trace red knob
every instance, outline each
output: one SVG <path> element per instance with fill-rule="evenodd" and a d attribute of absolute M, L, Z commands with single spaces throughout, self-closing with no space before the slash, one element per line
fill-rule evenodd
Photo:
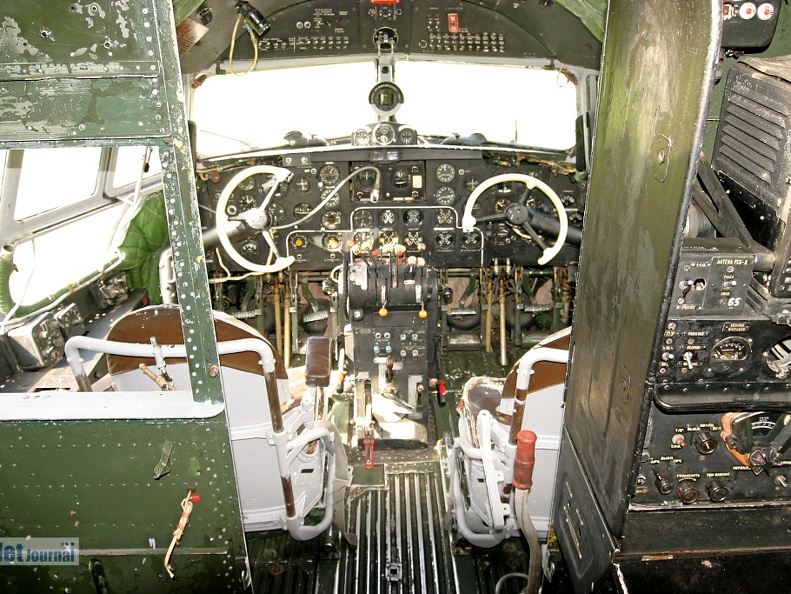
<path fill-rule="evenodd" d="M 527 430 L 523 430 L 518 433 L 517 440 L 517 446 L 515 459 L 513 484 L 516 489 L 530 489 L 532 486 L 532 478 L 535 461 L 535 448 L 537 437 L 533 431 Z"/>

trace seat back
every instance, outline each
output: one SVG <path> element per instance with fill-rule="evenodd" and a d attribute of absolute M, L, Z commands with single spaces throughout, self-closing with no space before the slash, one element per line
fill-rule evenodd
<path fill-rule="evenodd" d="M 528 502 L 529 514 L 539 534 L 546 537 L 549 523 L 563 420 L 563 404 L 566 363 L 551 360 L 568 353 L 570 332 L 569 328 L 549 337 L 528 351 L 504 378 L 478 377 L 470 378 L 463 388 L 460 403 L 459 439 L 462 464 L 457 467 L 456 472 L 466 474 L 469 498 L 464 504 L 466 511 L 460 515 L 457 511 L 457 524 L 464 524 L 462 533 L 466 530 L 465 538 L 480 546 L 494 546 L 503 539 L 513 535 L 515 525 L 509 517 L 501 529 L 492 529 L 496 517 L 494 506 L 498 505 L 500 497 L 506 497 L 514 469 L 514 447 L 509 444 L 509 435 L 528 428 L 536 433 L 534 478 Z M 526 375 L 526 393 L 523 414 L 514 414 L 519 374 Z M 487 473 L 487 462 L 481 455 L 483 448 L 494 448 L 495 456 Z M 498 472 L 498 495 L 489 484 Z M 482 434 L 492 443 L 479 443 Z M 488 424 L 487 428 L 478 427 L 479 419 Z M 530 362 L 526 369 L 525 363 L 529 358 Z"/>
<path fill-rule="evenodd" d="M 259 353 L 247 351 L 220 354 L 220 371 L 240 502 L 245 530 L 249 532 L 282 528 L 287 529 L 287 495 L 276 477 L 281 475 L 277 449 L 273 442 L 273 417 L 270 403 L 278 402 L 283 424 L 296 434 L 306 422 L 315 420 L 315 407 L 308 411 L 301 403 L 305 388 L 303 380 L 291 389 L 287 372 L 280 358 L 267 340 L 253 328 L 225 314 L 214 312 L 216 334 L 221 353 L 231 341 L 254 339 L 271 352 L 275 361 L 275 382 L 267 384 Z M 165 381 L 176 390 L 190 389 L 189 366 L 186 357 L 163 358 L 156 350 L 166 345 L 186 345 L 188 354 L 191 348 L 190 340 L 184 341 L 178 305 L 166 305 L 143 308 L 129 313 L 115 323 L 108 336 L 108 343 L 151 344 L 151 356 L 140 357 L 107 354 L 108 370 L 117 389 L 123 391 L 161 391 Z M 324 497 L 328 451 L 320 440 L 315 440 L 290 462 L 288 472 L 296 515 L 303 518 L 314 507 L 324 504 Z M 267 392 L 276 385 L 277 398 L 273 400 Z M 205 472 L 210 483 L 212 469 L 206 468 Z"/>

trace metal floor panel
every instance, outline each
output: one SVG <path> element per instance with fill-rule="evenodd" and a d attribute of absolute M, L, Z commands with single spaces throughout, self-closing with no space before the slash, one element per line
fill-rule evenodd
<path fill-rule="evenodd" d="M 439 462 L 406 465 L 390 464 L 384 466 L 384 485 L 354 487 L 347 502 L 348 530 L 358 536 L 358 547 L 354 549 L 344 548 L 336 573 L 336 591 L 351 594 L 454 594 L 459 592 L 457 571 L 452 554 L 449 534 L 443 529 L 444 495 Z M 367 472 L 358 468 L 356 472 Z"/>
<path fill-rule="evenodd" d="M 472 547 L 464 541 L 454 541 L 442 526 L 445 512 L 443 478 L 440 461 L 411 461 L 380 464 L 371 470 L 355 467 L 354 481 L 346 502 L 347 530 L 357 536 L 358 545 L 355 550 L 342 543 L 339 551 L 325 549 L 323 537 L 307 542 L 296 542 L 282 531 L 247 536 L 253 580 L 257 594 L 493 594 L 499 579 L 510 572 L 526 573 L 528 569 L 528 553 L 522 539 L 509 539 L 491 550 Z M 502 594 L 518 594 L 526 584 L 521 579 L 511 579 L 503 583 Z M 553 592 L 568 591 L 561 588 Z"/>

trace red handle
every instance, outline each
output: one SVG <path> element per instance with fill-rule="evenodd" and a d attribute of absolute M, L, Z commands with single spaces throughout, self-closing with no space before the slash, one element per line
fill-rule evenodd
<path fill-rule="evenodd" d="M 364 450 L 364 467 L 367 469 L 372 469 L 374 465 L 374 454 L 375 442 L 374 438 L 366 438 L 363 440 Z"/>
<path fill-rule="evenodd" d="M 535 448 L 537 437 L 533 431 L 527 430 L 523 430 L 518 433 L 516 454 L 515 458 L 513 486 L 518 489 L 530 489 L 532 486 L 532 478 L 535 461 Z"/>

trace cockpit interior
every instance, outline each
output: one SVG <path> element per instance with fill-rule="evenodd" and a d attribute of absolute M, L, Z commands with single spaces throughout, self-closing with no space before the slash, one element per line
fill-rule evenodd
<path fill-rule="evenodd" d="M 745 592 L 791 583 L 791 379 L 791 136 L 791 10 L 782 1 L 486 0 L 79 0 L 19 3 L 5 0 L 0 35 L 0 544 L 0 590 L 7 592 L 323 592 L 446 594 L 525 592 Z"/>

